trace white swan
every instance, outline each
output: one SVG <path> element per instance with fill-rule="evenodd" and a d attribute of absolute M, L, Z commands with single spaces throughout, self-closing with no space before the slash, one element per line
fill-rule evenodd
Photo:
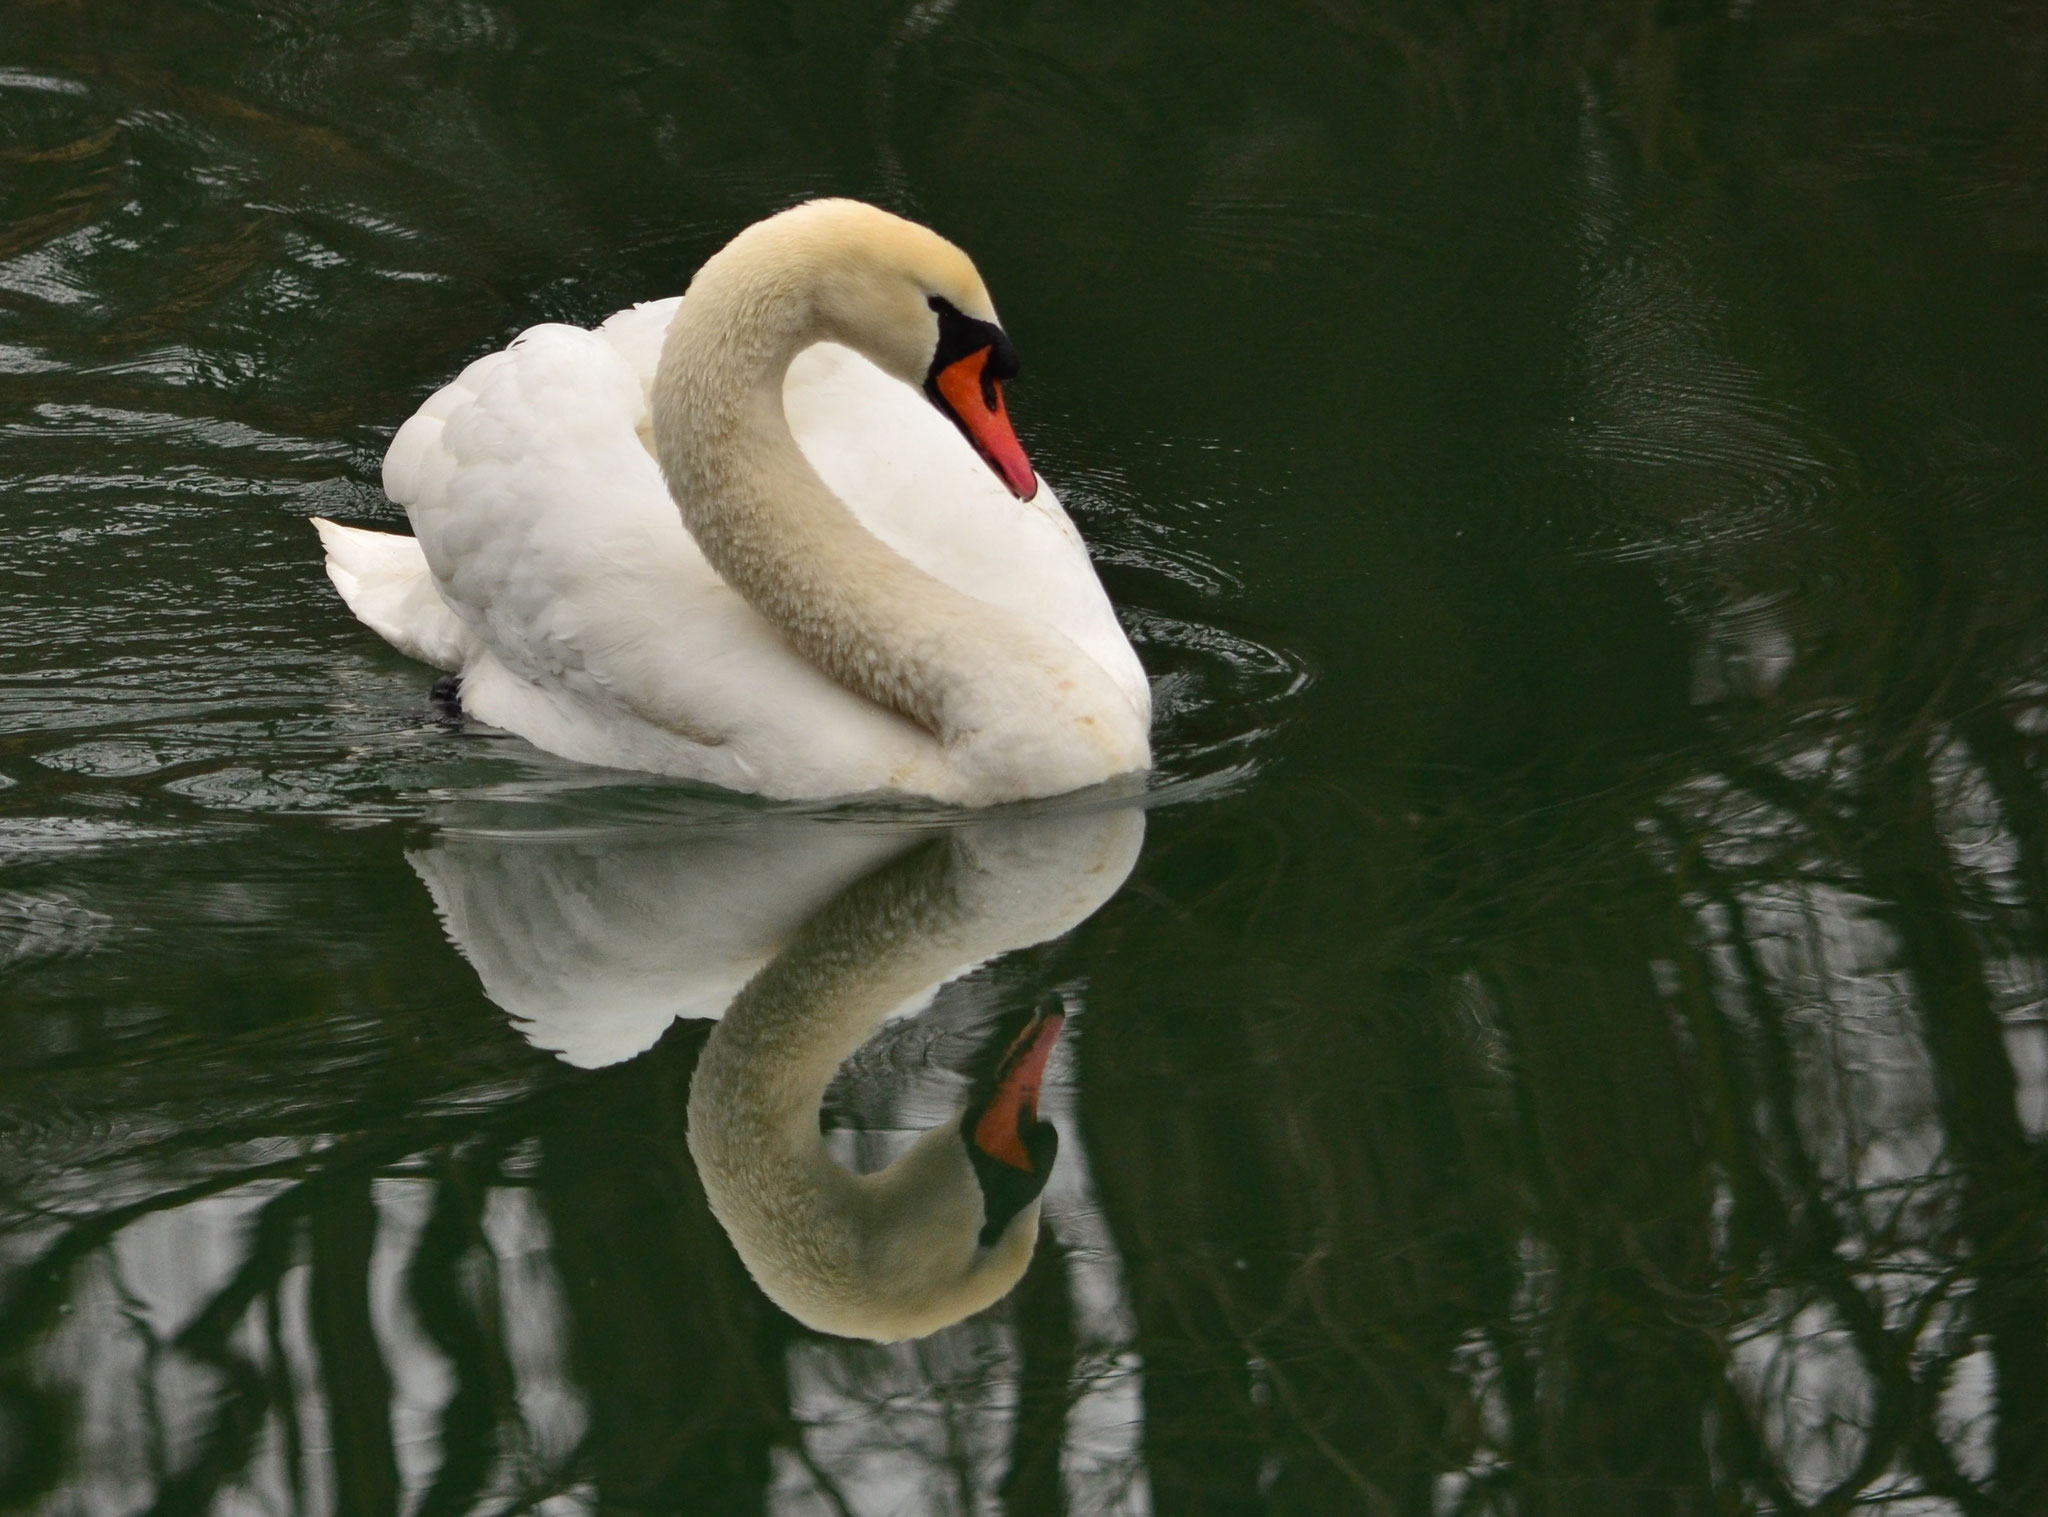
<path fill-rule="evenodd" d="M 1001 386 L 1016 358 L 967 255 L 929 230 L 855 201 L 809 202 L 749 227 L 699 269 L 684 298 L 634 307 L 594 329 L 537 326 L 436 393 L 392 440 L 384 487 L 409 513 L 414 539 L 318 521 L 332 582 L 360 619 L 407 654 L 460 675 L 460 703 L 470 715 L 577 761 L 671 774 L 783 798 L 894 791 L 974 806 L 1068 791 L 1149 766 L 1150 691 L 1069 518 L 1031 469 L 1006 417 Z"/>

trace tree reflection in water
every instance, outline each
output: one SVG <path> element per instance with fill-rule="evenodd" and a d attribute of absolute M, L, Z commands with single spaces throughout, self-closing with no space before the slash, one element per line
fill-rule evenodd
<path fill-rule="evenodd" d="M 1247 831 L 1225 805 L 1160 814 L 1139 887 L 1071 944 L 998 964 L 855 1058 L 834 1099 L 841 1159 L 871 1164 L 952 1108 L 961 1065 L 990 1018 L 1091 965 L 1065 1164 L 1023 1287 L 994 1311 L 912 1346 L 859 1346 L 807 1333 L 761 1299 L 707 1211 L 683 1138 L 685 1097 L 706 1024 L 680 1022 L 644 1057 L 570 1077 L 500 1048 L 451 1082 L 390 1039 L 360 1047 L 356 1103 L 252 1122 L 219 1093 L 157 1123 L 126 1115 L 91 1167 L 10 1177 L 6 1404 L 17 1488 L 74 1510 L 199 1509 L 240 1490 L 269 1504 L 370 1511 L 520 1510 L 553 1497 L 682 1509 L 1221 1511 L 1833 1510 L 1921 1493 L 1940 1511 L 2024 1510 L 2042 1487 L 2048 1305 L 2036 1139 L 2044 1121 L 2040 861 L 2008 819 L 2040 805 L 2026 697 L 1984 703 L 1952 668 L 1872 710 L 1756 738 L 1730 725 L 1713 766 L 1561 812 L 1416 813 L 1413 795 L 1297 797 L 1330 823 L 1303 835 Z M 1355 951 L 1288 964 L 1302 876 L 1345 885 Z M 1350 873 L 1301 867 L 1316 832 L 1368 840 Z M 1173 1006 L 1158 1004 L 1157 966 L 1173 961 Z M 314 1071 L 320 1049 L 265 1049 Z"/>
<path fill-rule="evenodd" d="M 2030 1511 L 2042 1488 L 2048 1301 L 2037 1141 L 2048 1114 L 2037 941 L 2012 870 L 1971 868 L 2012 849 L 2012 832 L 1986 819 L 1990 784 L 1931 730 L 1907 756 L 1821 778 L 1810 762 L 1688 779 L 1641 812 L 1637 858 L 1606 857 L 1607 884 L 1537 874 L 1520 900 L 1432 921 L 1367 919 L 1356 969 L 1359 1022 L 1329 1018 L 1310 996 L 1244 1013 L 1219 1000 L 1203 1029 L 1101 1016 L 1083 1049 L 1086 1128 L 1133 1285 L 1145 1382 L 1147 1470 L 1162 1508 L 1250 1510 L 1686 1511 L 1712 1498 L 1742 1510 L 1834 1511 L 1891 1497 L 1905 1510 Z M 1155 1079 L 1195 1098 L 1148 1110 Z M 1511 823 L 1484 845 L 1513 856 Z M 1230 1029 L 1232 1057 L 1217 1060 L 1218 1023 Z M 1421 972 L 1418 946 L 1445 962 Z"/>

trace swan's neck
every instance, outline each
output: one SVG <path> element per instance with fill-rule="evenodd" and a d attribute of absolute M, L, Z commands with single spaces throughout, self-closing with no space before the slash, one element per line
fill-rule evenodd
<path fill-rule="evenodd" d="M 794 357 L 817 341 L 832 340 L 863 350 L 862 335 L 838 330 L 820 314 L 819 290 L 843 273 L 844 254 L 794 240 L 741 256 L 731 247 L 700 269 L 667 334 L 651 397 L 654 450 L 688 529 L 714 569 L 805 657 L 837 683 L 913 721 L 935 737 L 964 778 L 948 798 L 982 803 L 1076 788 L 1144 765 L 1143 734 L 1125 734 L 1099 712 L 1127 714 L 1128 703 L 1094 662 L 1054 628 L 959 592 L 924 572 L 871 534 L 821 480 L 792 436 L 783 404 L 784 379 Z"/>
<path fill-rule="evenodd" d="M 783 387 L 788 366 L 805 347 L 837 334 L 822 330 L 804 286 L 816 275 L 802 266 L 721 268 L 715 259 L 692 284 L 667 338 L 652 395 L 655 450 L 687 526 L 714 569 L 812 662 L 842 685 L 905 715 L 944 741 L 956 738 L 974 722 L 972 671 L 985 671 L 1001 652 L 988 632 L 994 609 L 950 589 L 881 543 L 824 484 L 797 446 L 784 412 Z"/>

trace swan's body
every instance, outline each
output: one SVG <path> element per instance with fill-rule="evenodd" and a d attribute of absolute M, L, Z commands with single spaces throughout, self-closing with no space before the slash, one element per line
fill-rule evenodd
<path fill-rule="evenodd" d="M 1021 453 L 981 456 L 936 407 L 947 320 L 1006 345 L 966 255 L 924 229 L 854 202 L 813 202 L 750 228 L 700 270 L 685 298 L 635 307 L 594 330 L 538 326 L 439 390 L 396 435 L 385 462 L 386 491 L 408 510 L 413 540 L 320 522 L 331 578 L 356 615 L 404 652 L 459 675 L 464 711 L 566 757 L 790 798 L 890 790 L 979 805 L 1078 788 L 1148 766 L 1149 690 L 1077 534 L 1049 488 L 1032 483 Z M 969 418 L 1007 436 L 998 387 L 987 417 Z"/>

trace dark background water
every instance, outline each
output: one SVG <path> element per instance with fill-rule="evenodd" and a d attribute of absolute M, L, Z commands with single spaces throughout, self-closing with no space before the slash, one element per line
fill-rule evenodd
<path fill-rule="evenodd" d="M 0 1502 L 38 1511 L 1395 1513 L 2030 1512 L 2048 1508 L 2048 445 L 2048 20 L 2010 3 L 1230 0 L 1095 7 L 1013 0 L 613 5 L 463 0 L 0 1 Z M 1024 355 L 1019 429 L 1088 536 L 1160 689 L 1163 778 L 1131 885 L 1066 942 L 995 965 L 855 1062 L 826 1118 L 856 1143 L 938 1120 L 992 1020 L 1056 988 L 1074 1004 L 1058 1203 L 1023 1288 L 989 1315 L 895 1350 L 811 1335 L 757 1293 L 705 1207 L 681 1135 L 700 1022 L 612 1070 L 575 1072 L 524 1043 L 445 935 L 408 856 L 479 835 L 644 849 L 732 811 L 675 787 L 580 777 L 514 743 L 437 724 L 425 675 L 348 618 L 323 579 L 306 514 L 391 525 L 376 473 L 387 436 L 434 385 L 524 327 L 670 293 L 738 226 L 813 193 L 859 194 L 929 222 L 973 251 Z"/>

